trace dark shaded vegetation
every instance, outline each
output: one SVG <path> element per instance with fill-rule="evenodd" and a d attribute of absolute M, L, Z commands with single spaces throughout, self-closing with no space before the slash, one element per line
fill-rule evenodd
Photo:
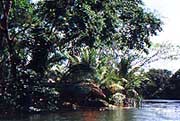
<path fill-rule="evenodd" d="M 179 95 L 179 70 L 173 74 L 172 75 L 171 71 L 159 69 L 152 69 L 145 73 L 146 79 L 142 81 L 141 85 L 138 90 L 138 92 L 144 97 L 142 98 L 151 99 L 180 99 Z"/>
<path fill-rule="evenodd" d="M 143 54 L 148 54 L 148 49 L 151 45 L 150 37 L 155 35 L 162 30 L 161 25 L 161 20 L 151 12 L 147 11 L 143 6 L 142 0 L 134 0 L 130 1 L 124 0 L 106 0 L 102 1 L 98 0 L 61 0 L 41 1 L 36 4 L 31 3 L 29 0 L 1 0 L 0 3 L 0 67 L 0 108 L 3 110 L 15 110 L 31 112 L 52 111 L 67 108 L 77 108 L 82 106 L 87 107 L 105 107 L 111 104 L 126 106 L 134 99 L 139 100 L 141 94 L 146 97 L 148 95 L 152 97 L 158 97 L 161 92 L 167 88 L 175 91 L 178 87 L 174 81 L 165 81 L 170 75 L 170 71 L 151 70 L 146 74 L 136 74 L 140 67 L 132 68 L 132 62 L 140 57 L 129 52 L 140 52 Z M 167 87 L 171 83 L 176 87 Z M 144 80 L 146 76 L 151 82 Z M 138 95 L 139 88 L 141 91 Z M 145 88 L 141 86 L 146 85 Z"/>
<path fill-rule="evenodd" d="M 140 89 L 144 98 L 150 99 L 157 98 L 164 98 L 166 93 L 167 85 L 168 87 L 170 83 L 169 80 L 172 74 L 171 75 L 171 71 L 158 69 L 152 69 L 148 71 L 145 75 L 147 78 L 144 80 L 143 81 L 141 85 Z"/>
<path fill-rule="evenodd" d="M 166 94 L 167 92 L 166 96 L 167 94 L 167 98 L 174 99 L 180 99 L 180 87 L 179 89 L 180 85 L 180 70 L 177 71 L 173 74 L 171 78 L 169 78 L 169 84 L 166 89 Z"/>

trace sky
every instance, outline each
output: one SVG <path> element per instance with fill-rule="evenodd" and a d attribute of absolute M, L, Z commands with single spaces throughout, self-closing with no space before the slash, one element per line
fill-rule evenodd
<path fill-rule="evenodd" d="M 174 44 L 176 44 L 180 45 L 179 35 L 180 36 L 178 29 L 179 31 L 180 23 L 180 13 L 179 15 L 180 7 L 180 0 L 143 0 L 146 6 L 146 8 L 148 8 L 152 11 L 156 13 L 154 14 L 159 14 L 164 23 L 163 28 L 163 32 L 159 33 L 159 35 L 155 37 L 151 38 L 156 42 L 164 42 L 168 41 Z"/>
<path fill-rule="evenodd" d="M 168 42 L 176 45 L 180 45 L 180 35 L 179 31 L 180 25 L 180 13 L 179 15 L 180 7 L 180 0 L 143 0 L 144 3 L 146 8 L 148 8 L 153 12 L 159 16 L 160 16 L 162 20 L 164 23 L 163 27 L 163 31 L 158 34 L 158 36 L 152 37 L 151 40 L 156 43 L 161 43 L 165 42 L 169 41 Z M 150 68 L 155 68 L 166 69 L 170 70 L 174 72 L 179 69 L 180 69 L 180 60 L 163 60 L 155 62 L 150 65 Z"/>
<path fill-rule="evenodd" d="M 36 3 L 40 0 L 30 0 L 34 3 Z"/>

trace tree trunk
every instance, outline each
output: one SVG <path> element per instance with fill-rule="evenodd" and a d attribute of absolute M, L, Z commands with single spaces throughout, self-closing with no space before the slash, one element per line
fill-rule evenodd
<path fill-rule="evenodd" d="M 12 4 L 12 0 L 6 0 L 8 1 L 4 1 L 3 10 L 3 17 L 1 21 L 1 25 L 2 29 L 1 30 L 3 34 L 4 32 L 4 37 L 7 43 L 8 50 L 9 54 L 9 59 L 11 68 L 11 72 L 10 73 L 12 77 L 12 80 L 16 80 L 16 61 L 15 63 L 16 58 L 15 60 L 16 54 L 14 48 L 14 43 L 12 39 L 10 38 L 8 28 L 8 20 L 9 12 L 11 8 Z"/>

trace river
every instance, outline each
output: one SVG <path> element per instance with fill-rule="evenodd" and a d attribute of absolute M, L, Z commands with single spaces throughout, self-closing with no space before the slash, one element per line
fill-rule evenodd
<path fill-rule="evenodd" d="M 139 108 L 122 108 L 114 110 L 105 111 L 93 110 L 88 110 L 68 111 L 62 111 L 55 113 L 47 113 L 28 115 L 24 115 L 20 114 L 12 117 L 10 116 L 6 116 L 2 117 L 1 115 L 0 121 L 180 121 L 180 100 L 144 100 L 141 107 Z"/>

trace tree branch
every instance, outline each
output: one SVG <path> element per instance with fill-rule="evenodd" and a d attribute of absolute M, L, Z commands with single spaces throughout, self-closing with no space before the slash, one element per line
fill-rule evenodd
<path fill-rule="evenodd" d="M 29 28 L 30 27 L 30 23 L 28 26 L 14 34 L 11 39 L 13 42 L 15 38 L 15 37 L 22 32 L 23 32 Z"/>

